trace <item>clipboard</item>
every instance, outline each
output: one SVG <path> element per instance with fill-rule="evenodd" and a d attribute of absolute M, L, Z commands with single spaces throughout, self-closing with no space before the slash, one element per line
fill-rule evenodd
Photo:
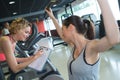
<path fill-rule="evenodd" d="M 37 42 L 37 47 L 34 53 L 35 54 L 38 50 L 42 49 L 43 50 L 43 54 L 37 59 L 27 66 L 34 69 L 38 71 L 42 71 L 43 68 L 51 52 L 53 48 L 52 41 L 48 38 L 43 38 L 45 39 L 41 39 L 41 40 Z"/>

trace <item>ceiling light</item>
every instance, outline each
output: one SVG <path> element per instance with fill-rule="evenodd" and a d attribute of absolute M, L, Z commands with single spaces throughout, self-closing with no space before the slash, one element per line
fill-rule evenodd
<path fill-rule="evenodd" d="M 10 1 L 9 4 L 14 4 L 16 2 L 14 1 Z"/>
<path fill-rule="evenodd" d="M 54 4 L 53 7 L 56 7 L 58 5 Z"/>
<path fill-rule="evenodd" d="M 17 13 L 18 12 L 13 12 L 13 15 L 16 15 Z"/>

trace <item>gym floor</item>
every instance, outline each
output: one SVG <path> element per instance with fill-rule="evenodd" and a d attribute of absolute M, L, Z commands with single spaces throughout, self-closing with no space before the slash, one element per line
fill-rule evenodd
<path fill-rule="evenodd" d="M 120 73 L 120 44 L 119 44 L 115 46 L 109 50 L 104 52 L 100 54 L 101 58 L 99 59 L 101 60 L 100 67 L 99 80 L 120 80 L 120 75 L 119 77 Z M 68 80 L 67 65 L 67 61 L 70 55 L 70 47 L 62 45 L 57 45 L 59 46 L 55 46 L 53 51 L 52 52 L 50 56 L 51 62 L 52 60 L 53 65 L 55 65 L 55 66 L 59 71 L 64 79 L 64 80 Z"/>

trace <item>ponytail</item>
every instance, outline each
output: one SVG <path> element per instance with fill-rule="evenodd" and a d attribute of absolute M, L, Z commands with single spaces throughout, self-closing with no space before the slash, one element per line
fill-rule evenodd
<path fill-rule="evenodd" d="M 84 28 L 85 26 L 87 30 L 86 30 L 85 34 L 86 38 L 87 38 L 91 40 L 95 38 L 95 33 L 94 26 L 92 22 L 86 19 L 84 19 L 83 22 Z"/>

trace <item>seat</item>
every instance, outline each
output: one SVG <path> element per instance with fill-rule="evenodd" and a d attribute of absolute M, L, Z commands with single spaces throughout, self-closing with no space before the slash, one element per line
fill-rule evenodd
<path fill-rule="evenodd" d="M 65 80 L 60 76 L 55 74 L 51 74 L 53 75 L 50 75 L 43 79 L 46 80 Z"/>

